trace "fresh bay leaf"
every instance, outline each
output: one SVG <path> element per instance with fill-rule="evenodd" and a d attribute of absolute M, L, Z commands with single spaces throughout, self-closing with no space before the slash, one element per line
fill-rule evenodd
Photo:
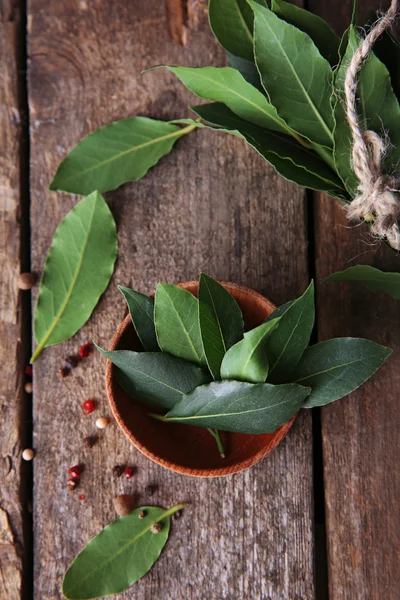
<path fill-rule="evenodd" d="M 252 434 L 271 433 L 290 420 L 303 405 L 311 389 L 294 384 L 288 384 L 276 386 L 268 384 L 254 384 L 235 381 L 217 381 L 207 385 L 199 387 L 189 394 L 164 417 L 153 415 L 164 422 L 171 422 L 242 433 Z"/>
<path fill-rule="evenodd" d="M 253 13 L 246 0 L 210 0 L 209 5 L 209 21 L 211 29 L 214 35 L 223 48 L 234 55 L 245 59 L 249 61 L 253 61 Z"/>
<path fill-rule="evenodd" d="M 345 270 L 331 274 L 323 281 L 357 281 L 362 283 L 369 289 L 373 291 L 383 292 L 392 296 L 396 299 L 400 299 L 400 273 L 392 272 L 384 272 L 368 265 L 356 265 Z"/>
<path fill-rule="evenodd" d="M 264 94 L 264 89 L 262 86 L 258 70 L 254 62 L 234 55 L 227 51 L 226 50 L 226 55 L 230 66 L 239 71 L 246 81 L 255 87 Z"/>
<path fill-rule="evenodd" d="M 200 273 L 198 297 L 199 301 L 199 317 L 201 336 L 206 360 L 214 379 L 219 379 L 221 363 L 226 352 L 243 337 L 244 326 L 242 313 L 235 299 L 222 285 L 204 273 Z"/>
<path fill-rule="evenodd" d="M 325 405 L 345 396 L 360 386 L 376 372 L 390 355 L 392 350 L 368 340 L 359 338 L 336 338 L 317 344 L 306 349 L 295 371 L 294 378 L 297 383 L 312 388 L 311 394 L 307 399 L 304 406 L 308 408 Z"/>
<path fill-rule="evenodd" d="M 191 392 L 196 387 L 209 382 L 211 378 L 209 374 L 196 365 L 170 354 L 162 352 L 137 352 L 126 350 L 106 351 L 96 346 L 101 354 L 113 362 L 122 375 L 117 371 L 117 379 L 123 389 L 131 396 L 138 399 L 148 406 L 170 410 L 176 403 L 180 402 L 184 394 Z"/>
<path fill-rule="evenodd" d="M 242 119 L 258 126 L 274 131 L 292 134 L 290 129 L 278 115 L 276 110 L 261 92 L 245 80 L 239 72 L 230 67 L 210 67 L 197 68 L 183 67 L 165 67 L 176 75 L 187 88 L 201 98 L 223 103 L 234 113 Z"/>
<path fill-rule="evenodd" d="M 338 177 L 314 151 L 308 147 L 302 146 L 291 137 L 271 131 L 263 130 L 241 119 L 221 103 L 211 103 L 192 107 L 192 110 L 207 122 L 220 128 L 225 131 L 243 138 L 268 162 L 275 168 L 277 172 L 288 180 L 311 189 L 323 191 L 336 198 L 346 199 L 347 195 L 342 182 Z"/>
<path fill-rule="evenodd" d="M 152 506 L 145 506 L 136 509 L 126 516 L 117 519 L 107 526 L 96 536 L 89 543 L 77 556 L 65 574 L 62 590 L 64 597 L 68 600 L 86 600 L 103 597 L 122 592 L 148 572 L 161 554 L 169 536 L 171 515 L 188 505 L 178 504 L 168 510 Z M 155 535 L 151 530 L 151 526 L 156 522 L 161 524 L 161 531 Z M 141 511 L 145 512 L 145 518 L 138 518 Z"/>
<path fill-rule="evenodd" d="M 244 339 L 232 346 L 224 356 L 221 367 L 221 379 L 235 380 L 253 383 L 263 383 L 267 378 L 269 368 L 266 347 L 266 342 L 269 336 L 279 324 L 279 318 L 264 323 L 248 332 L 244 334 Z"/>
<path fill-rule="evenodd" d="M 278 327 L 271 334 L 267 339 L 267 353 L 269 364 L 269 369 L 268 382 L 276 384 L 286 382 L 290 379 L 291 374 L 294 370 L 310 340 L 311 333 L 314 325 L 315 314 L 314 301 L 314 284 L 312 281 L 304 294 L 291 304 L 287 310 L 281 315 Z"/>
<path fill-rule="evenodd" d="M 167 122 L 152 119 L 145 117 L 133 117 L 112 123 L 96 130 L 81 140 L 60 164 L 50 186 L 50 190 L 59 190 L 83 195 L 94 191 L 105 192 L 112 190 L 129 181 L 135 181 L 143 177 L 151 167 L 155 165 L 164 155 L 168 154 L 177 140 L 184 135 L 195 129 L 195 126 L 183 129 Z"/>
<path fill-rule="evenodd" d="M 332 83 L 332 73 L 329 63 L 322 57 L 314 43 L 308 35 L 278 17 L 269 9 L 249 0 L 255 14 L 254 29 L 254 46 L 256 63 L 261 76 L 261 80 L 269 98 L 281 117 L 293 130 L 320 146 L 333 147 L 333 117 L 330 102 Z"/>
<path fill-rule="evenodd" d="M 158 284 L 155 296 L 155 321 L 157 340 L 161 350 L 203 366 L 207 366 L 202 343 L 198 314 L 198 299 L 188 291 L 171 284 Z"/>
<path fill-rule="evenodd" d="M 154 299 L 131 289 L 122 286 L 118 286 L 126 301 L 131 317 L 135 329 L 139 339 L 144 349 L 149 352 L 154 352 L 159 350 L 155 329 L 154 318 Z"/>
<path fill-rule="evenodd" d="M 108 284 L 112 275 L 117 254 L 118 244 L 116 226 L 109 207 L 98 192 L 94 192 L 74 206 L 58 226 L 45 262 L 34 317 L 34 332 L 37 345 L 30 362 L 36 360 L 44 348 L 63 341 L 73 336 L 87 321 Z"/>
<path fill-rule="evenodd" d="M 358 111 L 361 130 L 371 130 L 383 136 L 387 133 L 391 143 L 383 164 L 383 170 L 390 173 L 397 167 L 400 160 L 400 107 L 392 87 L 389 72 L 383 63 L 372 53 L 366 61 L 358 75 Z M 359 45 L 360 37 L 354 27 L 350 27 L 348 44 L 345 55 L 335 78 L 335 86 L 338 99 L 335 106 L 335 143 L 334 154 L 337 170 L 352 197 L 356 195 L 358 184 L 358 180 L 352 168 L 352 137 L 343 106 L 345 73 L 353 55 Z"/>
<path fill-rule="evenodd" d="M 274 319 L 280 318 L 296 300 L 292 300 L 279 307 L 276 308 L 265 320 L 265 322 L 268 322 Z"/>
<path fill-rule="evenodd" d="M 377 57 L 387 68 L 391 78 L 392 87 L 398 99 L 400 99 L 400 45 L 399 41 L 386 31 L 381 36 L 376 42 L 374 46 L 374 53 Z"/>
<path fill-rule="evenodd" d="M 283 0 L 272 0 L 271 6 L 272 10 L 277 16 L 296 27 L 308 35 L 313 41 L 324 58 L 333 66 L 337 64 L 340 39 L 336 34 L 322 18 L 305 9 L 299 7 Z"/>

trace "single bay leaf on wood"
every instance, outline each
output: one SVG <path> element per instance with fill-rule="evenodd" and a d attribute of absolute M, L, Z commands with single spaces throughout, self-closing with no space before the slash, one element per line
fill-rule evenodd
<path fill-rule="evenodd" d="M 211 378 L 207 372 L 199 367 L 189 362 L 165 352 L 136 352 L 128 350 L 106 351 L 97 346 L 98 350 L 118 368 L 117 375 L 117 381 L 129 395 L 141 401 L 148 406 L 155 408 L 170 409 L 178 402 L 180 402 L 184 394 L 188 393 L 198 386 L 209 382 Z M 120 377 L 119 371 L 123 374 Z"/>
<path fill-rule="evenodd" d="M 255 14 L 254 29 L 254 41 L 255 57 L 263 85 L 278 113 L 293 130 L 315 143 L 329 148 L 333 148 L 333 118 L 330 100 L 332 85 L 332 73 L 329 63 L 322 57 L 314 43 L 308 35 L 278 17 L 269 9 L 249 0 Z"/>
<path fill-rule="evenodd" d="M 310 36 L 324 58 L 334 67 L 338 62 L 340 38 L 329 26 L 325 20 L 309 11 L 283 0 L 272 0 L 271 5 L 272 10 L 276 15 L 299 29 Z"/>
<path fill-rule="evenodd" d="M 304 187 L 325 192 L 334 197 L 342 199 L 348 198 L 342 182 L 333 170 L 329 168 L 325 162 L 308 147 L 302 146 L 291 137 L 272 131 L 261 129 L 241 119 L 221 103 L 212 103 L 192 107 L 193 111 L 205 121 L 220 128 L 225 131 L 243 138 L 286 179 Z"/>
<path fill-rule="evenodd" d="M 281 316 L 278 327 L 271 334 L 267 340 L 267 351 L 269 366 L 268 382 L 275 383 L 287 382 L 309 343 L 311 334 L 314 324 L 315 315 L 314 300 L 314 283 L 312 282 L 304 293 L 285 310 Z"/>
<path fill-rule="evenodd" d="M 62 591 L 64 596 L 69 600 L 86 600 L 103 597 L 122 592 L 148 572 L 161 554 L 169 536 L 171 515 L 185 507 L 185 503 L 175 506 L 168 510 L 152 506 L 145 506 L 136 509 L 126 516 L 117 519 L 107 526 L 95 537 L 88 544 L 77 556 L 65 574 Z M 161 524 L 161 530 L 156 534 L 151 531 L 151 525 L 156 522 Z M 139 518 L 139 513 L 145 511 L 145 518 Z"/>
<path fill-rule="evenodd" d="M 126 301 L 131 317 L 135 329 L 139 339 L 143 347 L 146 351 L 153 352 L 159 350 L 155 329 L 154 318 L 154 299 L 131 289 L 122 286 L 118 286 Z"/>
<path fill-rule="evenodd" d="M 177 140 L 184 135 L 195 129 L 195 127 L 180 128 L 167 122 L 152 119 L 145 117 L 133 117 L 114 122 L 96 130 L 81 140 L 60 164 L 50 186 L 50 190 L 59 190 L 83 195 L 95 191 L 104 192 L 112 190 L 129 181 L 136 181 L 145 175 L 149 169 L 157 163 L 164 155 L 168 154 Z"/>
<path fill-rule="evenodd" d="M 294 378 L 300 385 L 310 386 L 312 390 L 305 403 L 305 407 L 322 406 L 345 396 L 360 386 L 376 372 L 390 355 L 392 350 L 366 339 L 356 338 L 337 338 L 316 344 L 306 349 L 295 371 Z"/>
<path fill-rule="evenodd" d="M 155 296 L 155 321 L 157 340 L 161 350 L 195 363 L 202 366 L 207 366 L 202 343 L 198 314 L 198 299 L 188 291 L 171 284 L 158 284 Z"/>
<path fill-rule="evenodd" d="M 221 363 L 227 350 L 243 338 L 244 326 L 242 313 L 236 301 L 230 293 L 219 283 L 204 273 L 200 273 L 198 294 L 199 302 L 199 317 L 201 336 L 206 360 L 214 379 L 219 379 Z"/>
<path fill-rule="evenodd" d="M 118 246 L 116 226 L 109 207 L 98 192 L 94 192 L 74 206 L 59 225 L 53 237 L 52 244 L 47 256 L 40 285 L 34 319 L 34 333 L 37 345 L 31 361 L 35 361 L 44 348 L 66 340 L 75 334 L 89 318 L 101 295 L 105 291 L 113 272 Z"/>
<path fill-rule="evenodd" d="M 254 383 L 263 383 L 267 379 L 269 364 L 266 349 L 266 342 L 269 336 L 279 324 L 279 318 L 264 323 L 248 332 L 244 334 L 244 339 L 239 342 L 230 348 L 224 357 L 221 367 L 221 379 L 236 380 Z"/>
<path fill-rule="evenodd" d="M 294 384 L 287 384 L 276 386 L 269 384 L 254 384 L 235 381 L 217 381 L 197 388 L 189 394 L 164 417 L 153 415 L 163 421 L 178 423 L 235 432 L 253 434 L 272 433 L 294 416 L 303 405 L 305 399 L 310 393 L 311 389 Z"/>
<path fill-rule="evenodd" d="M 378 269 L 368 265 L 356 265 L 345 270 L 331 274 L 323 281 L 357 281 L 364 284 L 370 290 L 387 293 L 396 299 L 400 299 L 400 273 L 390 272 L 384 272 Z"/>

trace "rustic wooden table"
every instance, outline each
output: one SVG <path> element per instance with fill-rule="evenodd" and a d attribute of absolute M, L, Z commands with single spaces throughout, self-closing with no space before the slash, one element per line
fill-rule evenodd
<path fill-rule="evenodd" d="M 142 600 L 259 600 L 361 600 L 400 599 L 400 434 L 400 302 L 353 284 L 322 284 L 324 276 L 358 262 L 398 271 L 400 258 L 387 249 L 368 246 L 365 230 L 347 228 L 341 205 L 324 195 L 311 194 L 285 181 L 240 139 L 201 130 L 178 143 L 177 148 L 139 183 L 132 183 L 107 196 L 119 228 L 120 254 L 113 281 L 88 324 L 70 341 L 46 351 L 34 367 L 34 396 L 24 395 L 24 366 L 29 358 L 31 306 L 28 292 L 18 293 L 15 281 L 20 270 L 40 271 L 56 226 L 77 200 L 69 195 L 51 193 L 46 189 L 60 159 L 83 135 L 110 121 L 137 114 L 169 119 L 186 115 L 192 97 L 167 71 L 140 72 L 154 64 L 224 65 L 224 55 L 211 36 L 203 5 L 192 2 L 149 0 L 63 0 L 0 0 L 0 364 L 0 600 L 58 600 L 63 573 L 73 557 L 94 534 L 115 517 L 111 499 L 120 492 L 134 492 L 138 503 L 146 501 L 144 489 L 149 482 L 158 486 L 153 501 L 166 506 L 186 499 L 192 504 L 174 530 L 164 554 L 146 577 L 119 598 Z M 316 339 L 345 335 L 364 336 L 398 350 L 376 377 L 352 396 L 319 411 L 303 412 L 286 438 L 272 455 L 250 470 L 227 479 L 201 480 L 175 475 L 148 461 L 131 447 L 115 425 L 109 426 L 94 449 L 84 449 L 82 439 L 92 432 L 90 422 L 82 418 L 80 402 L 95 396 L 104 414 L 109 414 L 103 381 L 104 361 L 98 356 L 91 357 L 84 369 L 62 381 L 56 376 L 64 357 L 92 338 L 106 346 L 124 312 L 123 301 L 114 295 L 117 282 L 149 293 L 159 280 L 173 282 L 195 278 L 202 268 L 215 277 L 248 285 L 280 304 L 303 292 L 311 277 L 316 278 L 318 319 Z M 323 15 L 340 31 L 350 16 L 349 2 L 309 0 L 308 7 Z M 66 491 L 66 467 L 79 462 L 85 463 L 84 502 Z M 135 463 L 138 475 L 128 483 L 109 476 L 114 463 Z M 180 40 L 179 8 L 187 7 L 186 47 L 173 43 L 171 35 Z M 21 462 L 22 447 L 33 445 L 37 452 L 34 465 Z M 364 8 L 376 8 L 375 1 L 362 2 Z"/>

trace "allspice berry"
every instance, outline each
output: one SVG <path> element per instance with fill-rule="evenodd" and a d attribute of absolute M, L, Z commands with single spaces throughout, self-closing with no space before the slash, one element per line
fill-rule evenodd
<path fill-rule="evenodd" d="M 34 457 L 35 456 L 35 452 L 34 450 L 30 448 L 27 448 L 23 450 L 22 455 L 23 460 L 27 461 L 31 461 Z"/>
<path fill-rule="evenodd" d="M 152 524 L 151 528 L 151 532 L 155 534 L 157 534 L 161 531 L 162 527 L 161 523 L 160 522 L 156 522 Z"/>
<path fill-rule="evenodd" d="M 33 387 L 32 382 L 27 382 L 24 387 L 26 393 L 31 394 L 33 390 Z"/>
<path fill-rule="evenodd" d="M 114 507 L 119 517 L 126 516 L 131 513 L 134 507 L 133 504 L 133 496 L 131 495 L 124 494 L 122 495 L 116 496 L 113 500 Z"/>
<path fill-rule="evenodd" d="M 21 273 L 18 278 L 17 281 L 17 285 L 19 289 L 24 290 L 30 290 L 35 284 L 37 279 L 35 274 L 26 272 L 27 273 Z"/>

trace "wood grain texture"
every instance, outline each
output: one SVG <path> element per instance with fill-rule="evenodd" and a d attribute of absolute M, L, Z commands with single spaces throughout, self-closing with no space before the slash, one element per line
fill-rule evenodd
<path fill-rule="evenodd" d="M 20 600 L 22 592 L 23 509 L 21 494 L 21 439 L 20 432 L 23 416 L 23 381 L 20 351 L 21 321 L 19 296 L 16 282 L 20 268 L 20 168 L 21 118 L 19 107 L 19 62 L 17 57 L 20 22 L 19 2 L 0 0 L 0 362 L 1 366 L 0 385 L 0 419 L 1 423 L 0 446 L 0 597 L 9 600 Z"/>
<path fill-rule="evenodd" d="M 132 448 L 113 422 L 99 437 L 99 443 L 90 450 L 82 448 L 82 438 L 94 432 L 95 417 L 109 413 L 104 386 L 104 359 L 93 355 L 62 382 L 55 373 L 67 355 L 91 338 L 106 346 L 124 313 L 123 300 L 116 290 L 116 284 L 132 285 L 143 292 L 152 292 L 158 280 L 174 282 L 196 278 L 202 268 L 217 278 L 239 282 L 259 291 L 279 304 L 301 293 L 308 283 L 304 192 L 279 178 L 242 140 L 202 130 L 179 142 L 175 150 L 143 179 L 107 196 L 119 228 L 120 254 L 114 279 L 87 326 L 69 342 L 45 351 L 35 365 L 34 395 L 35 469 L 35 598 L 42 600 L 61 598 L 60 586 L 64 570 L 84 544 L 115 516 L 111 501 L 116 494 L 134 492 L 138 504 L 148 502 L 144 486 L 152 483 L 158 487 L 151 501 L 166 507 L 180 501 L 192 502 L 180 521 L 175 523 L 167 548 L 154 569 L 132 589 L 116 598 L 156 600 L 228 600 L 248 598 L 313 600 L 314 596 L 312 510 L 312 469 L 310 414 L 301 414 L 290 433 L 273 454 L 251 470 L 227 479 L 199 480 L 173 474 L 148 461 Z M 31 119 L 32 261 L 39 272 L 57 224 L 76 201 L 74 197 L 46 192 L 48 184 L 60 159 L 84 134 L 115 119 L 137 114 L 166 118 L 188 115 L 186 104 L 194 100 L 170 74 L 157 70 L 140 75 L 142 69 L 160 63 L 194 65 L 223 64 L 224 58 L 211 36 L 202 7 L 183 49 L 170 41 L 164 2 L 144 0 L 117 3 L 81 0 L 49 3 L 44 0 L 29 1 L 29 86 Z M 78 462 L 86 464 L 79 491 L 87 496 L 84 503 L 66 489 L 67 467 Z M 135 465 L 138 471 L 132 481 L 112 480 L 111 468 L 120 462 Z M 98 401 L 98 411 L 84 418 L 79 405 L 90 396 Z"/>
<path fill-rule="evenodd" d="M 329 274 L 356 264 L 368 264 L 389 271 L 399 271 L 400 257 L 386 247 L 372 244 L 366 227 L 348 227 L 342 207 L 331 199 L 321 195 L 315 202 L 316 215 L 315 219 L 317 255 L 316 259 L 318 287 L 318 331 L 320 340 L 338 336 L 351 336 L 364 337 L 393 348 L 394 352 L 383 368 L 358 391 L 322 410 L 322 422 L 330 600 L 377 599 L 398 600 L 400 587 L 399 555 L 400 545 L 400 473 L 398 467 L 400 452 L 400 303 L 383 294 L 370 292 L 357 283 L 321 283 Z M 324 17 L 340 30 L 350 15 L 349 3 L 343 3 L 340 15 L 335 1 L 325 2 L 323 12 L 320 3 L 314 3 Z M 361 2 L 361 12 L 374 8 L 371 2 Z"/>

